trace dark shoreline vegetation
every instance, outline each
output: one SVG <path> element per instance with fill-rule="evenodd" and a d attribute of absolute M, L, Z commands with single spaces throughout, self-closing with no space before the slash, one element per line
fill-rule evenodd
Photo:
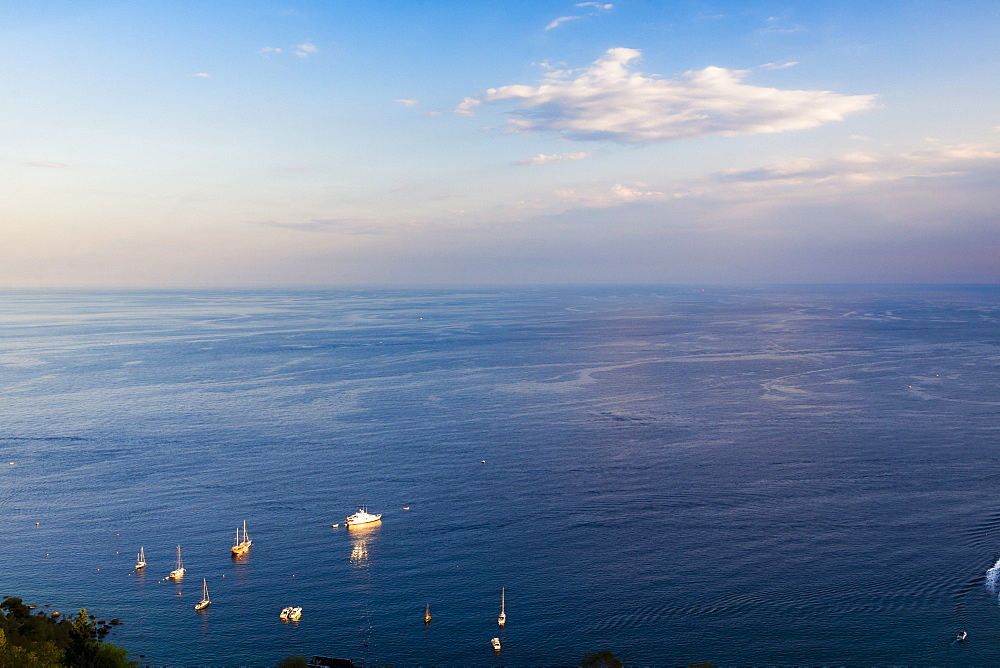
<path fill-rule="evenodd" d="M 102 668 L 137 667 L 139 662 L 127 660 L 127 650 L 101 640 L 113 626 L 121 621 L 113 618 L 108 624 L 103 620 L 97 621 L 82 608 L 72 620 L 63 618 L 59 612 L 48 613 L 23 603 L 21 598 L 5 597 L 0 607 L 0 668 L 45 668 L 65 666 L 75 668 Z"/>
<path fill-rule="evenodd" d="M 37 607 L 24 604 L 21 598 L 7 596 L 0 605 L 0 668 L 137 668 L 141 663 L 127 659 L 127 650 L 101 640 L 121 620 L 113 619 L 108 623 L 89 614 L 84 607 L 73 620 L 65 619 L 58 611 L 49 614 L 44 611 L 33 612 Z M 586 655 L 580 666 L 620 668 L 622 664 L 610 651 Z M 306 656 L 287 657 L 279 663 L 279 667 L 309 666 Z"/>

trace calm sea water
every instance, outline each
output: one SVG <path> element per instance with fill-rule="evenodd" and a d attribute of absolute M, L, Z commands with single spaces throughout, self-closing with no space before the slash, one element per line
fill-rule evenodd
<path fill-rule="evenodd" d="M 1000 664 L 1000 610 L 997 587 L 1000 552 L 1000 288 L 816 288 L 752 290 L 618 288 L 565 290 L 4 292 L 0 294 L 0 591 L 69 615 L 85 605 L 101 619 L 124 619 L 109 638 L 149 665 L 272 666 L 284 656 L 320 654 L 393 665 L 576 665 L 586 653 L 607 649 L 629 664 Z M 353 531 L 330 526 L 363 505 L 385 515 L 380 526 Z M 249 556 L 234 561 L 228 547 L 244 519 L 255 544 Z M 165 582 L 180 544 L 188 571 L 182 583 Z M 214 603 L 204 614 L 192 611 L 205 577 Z M 277 613 L 288 604 L 305 608 L 300 623 L 283 623 Z M 506 587 L 507 627 L 497 628 L 501 587 Z M 140 545 L 150 562 L 144 574 L 132 571 Z M 427 603 L 434 621 L 421 623 Z"/>

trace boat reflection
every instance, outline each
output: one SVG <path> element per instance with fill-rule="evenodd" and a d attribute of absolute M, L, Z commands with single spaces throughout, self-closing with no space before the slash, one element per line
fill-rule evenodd
<path fill-rule="evenodd" d="M 375 540 L 381 524 L 378 523 L 356 526 L 350 526 L 347 533 L 351 543 L 351 548 L 350 560 L 352 564 L 359 567 L 363 567 L 369 565 L 369 547 Z"/>

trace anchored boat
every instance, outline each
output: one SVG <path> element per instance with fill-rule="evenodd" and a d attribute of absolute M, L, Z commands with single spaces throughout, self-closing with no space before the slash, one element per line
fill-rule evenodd
<path fill-rule="evenodd" d="M 302 607 L 291 607 L 291 606 L 283 609 L 280 614 L 280 618 L 283 620 L 297 620 L 301 618 L 302 611 Z"/>
<path fill-rule="evenodd" d="M 238 556 L 242 555 L 249 551 L 253 541 L 248 536 L 246 526 L 246 522 L 244 519 L 242 530 L 242 539 L 241 536 L 240 527 L 237 528 L 233 547 L 231 549 L 233 555 Z"/>
<path fill-rule="evenodd" d="M 501 611 L 497 619 L 499 626 L 503 627 L 506 622 L 505 607 L 505 594 L 504 587 L 502 587 L 501 604 Z"/>
<path fill-rule="evenodd" d="M 181 579 L 186 571 L 183 565 L 181 554 L 181 548 L 178 544 L 177 548 L 177 561 L 176 568 L 172 571 L 170 573 L 168 577 L 172 579 Z"/>
<path fill-rule="evenodd" d="M 194 606 L 194 610 L 198 611 L 208 607 L 211 603 L 209 596 L 207 584 L 207 579 L 203 578 L 203 596 L 201 601 Z"/>
<path fill-rule="evenodd" d="M 358 512 L 346 518 L 345 524 L 348 526 L 353 526 L 377 522 L 381 520 L 382 515 L 368 513 L 366 507 L 365 507 L 358 510 Z"/>

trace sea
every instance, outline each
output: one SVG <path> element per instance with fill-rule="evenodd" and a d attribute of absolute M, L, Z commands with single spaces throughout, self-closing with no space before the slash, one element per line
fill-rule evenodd
<path fill-rule="evenodd" d="M 273 666 L 289 655 L 344 657 L 364 666 L 577 666 L 589 654 L 608 650 L 628 666 L 743 665 L 1000 665 L 1000 286 L 593 287 L 453 289 L 0 290 L 0 593 L 69 617 L 84 607 L 100 621 L 121 620 L 106 638 L 147 666 Z M 344 518 L 362 508 L 383 516 L 374 526 L 345 529 Z M 254 546 L 236 559 L 229 550 L 244 520 Z M 187 572 L 181 581 L 170 581 L 179 545 Z M 286 605 L 304 608 L 299 622 L 278 619 Z M 195 612 L 205 581 L 213 604 Z M 141 547 L 149 566 L 133 568 Z M 498 626 L 502 591 L 507 624 Z"/>

